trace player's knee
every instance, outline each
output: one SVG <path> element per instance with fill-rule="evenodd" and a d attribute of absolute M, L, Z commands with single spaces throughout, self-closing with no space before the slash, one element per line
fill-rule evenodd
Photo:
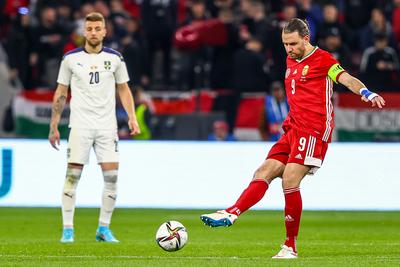
<path fill-rule="evenodd" d="M 269 184 L 277 177 L 262 177 L 258 174 L 257 173 L 256 171 L 253 176 L 253 177 L 252 181 L 259 180 L 264 180 Z"/>
<path fill-rule="evenodd" d="M 109 170 L 107 171 L 103 171 L 104 183 L 104 188 L 108 193 L 109 194 L 115 197 L 116 195 L 117 188 L 118 172 L 117 170 Z"/>
<path fill-rule="evenodd" d="M 289 174 L 285 174 L 287 175 L 284 175 L 282 181 L 282 185 L 284 189 L 298 187 L 300 184 L 301 179 L 298 178 L 298 176 Z"/>
<path fill-rule="evenodd" d="M 283 174 L 282 181 L 283 188 L 286 189 L 290 188 L 299 187 L 302 180 L 310 169 L 309 167 L 297 164 L 288 164 L 285 169 Z"/>
<path fill-rule="evenodd" d="M 65 183 L 64 186 L 64 193 L 68 193 L 70 194 L 75 192 L 77 184 L 78 184 L 81 176 L 82 170 L 80 169 L 68 168 L 67 170 Z"/>
<path fill-rule="evenodd" d="M 281 176 L 283 171 L 283 168 L 280 166 L 262 165 L 255 171 L 253 176 L 253 180 L 258 179 L 264 179 L 267 183 L 271 183 L 274 179 Z"/>
<path fill-rule="evenodd" d="M 104 182 L 107 183 L 116 184 L 118 179 L 118 171 L 116 170 L 106 170 L 108 171 L 103 171 Z"/>
<path fill-rule="evenodd" d="M 293 180 L 287 180 L 283 179 L 282 183 L 282 187 L 285 189 L 298 187 L 299 185 L 299 183 Z"/>

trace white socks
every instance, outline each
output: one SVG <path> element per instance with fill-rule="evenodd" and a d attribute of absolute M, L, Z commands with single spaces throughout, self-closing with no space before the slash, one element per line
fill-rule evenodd
<path fill-rule="evenodd" d="M 81 176 L 82 170 L 78 169 L 69 168 L 68 167 L 62 195 L 62 212 L 63 224 L 64 228 L 73 228 L 73 222 L 76 198 L 76 189 Z M 103 171 L 104 181 L 104 187 L 102 197 L 102 203 L 100 213 L 99 224 L 103 226 L 107 226 L 110 224 L 113 211 L 115 206 L 117 194 L 117 186 L 118 170 L 110 170 L 106 171 Z"/>
<path fill-rule="evenodd" d="M 110 224 L 113 211 L 115 206 L 117 194 L 117 186 L 118 170 L 110 170 L 106 171 L 103 171 L 104 181 L 104 187 L 102 197 L 102 203 L 100 212 L 99 225 L 103 226 L 107 226 Z"/>
<path fill-rule="evenodd" d="M 63 224 L 64 228 L 73 228 L 73 221 L 75 206 L 75 202 L 76 198 L 75 194 L 78 182 L 81 176 L 82 170 L 73 168 L 68 168 L 67 171 L 62 196 L 62 212 Z"/>

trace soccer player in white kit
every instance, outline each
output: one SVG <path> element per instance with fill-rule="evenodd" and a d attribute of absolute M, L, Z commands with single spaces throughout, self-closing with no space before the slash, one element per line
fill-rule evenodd
<path fill-rule="evenodd" d="M 124 60 L 120 53 L 109 48 L 103 47 L 103 40 L 106 34 L 104 17 L 99 13 L 93 12 L 86 16 L 84 33 L 86 40 L 84 47 L 73 50 L 65 54 L 61 64 L 57 81 L 58 85 L 53 99 L 52 114 L 50 125 L 49 140 L 52 146 L 57 150 L 60 142 L 60 135 L 58 129 L 58 124 L 68 96 L 68 88 L 71 88 L 70 115 L 70 131 L 67 150 L 68 166 L 62 196 L 62 207 L 63 229 L 61 243 L 74 243 L 74 234 L 73 221 L 75 206 L 75 193 L 84 165 L 88 163 L 90 151 L 93 146 L 99 164 L 102 169 L 104 180 L 104 187 L 98 227 L 96 234 L 96 241 L 119 242 L 109 228 L 117 194 L 118 160 L 118 142 L 115 106 L 115 94 L 117 90 L 123 106 L 129 117 L 128 123 L 132 136 L 141 132 L 136 118 L 133 98 L 128 84 L 129 78 Z"/>

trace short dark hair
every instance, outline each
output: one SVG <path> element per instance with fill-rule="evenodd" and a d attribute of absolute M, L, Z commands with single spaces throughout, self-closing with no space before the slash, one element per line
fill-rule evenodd
<path fill-rule="evenodd" d="M 310 35 L 310 28 L 308 22 L 305 20 L 303 20 L 298 18 L 294 18 L 290 20 L 283 29 L 284 34 L 285 33 L 289 33 L 298 32 L 301 37 L 305 37 L 306 35 Z"/>
<path fill-rule="evenodd" d="M 102 21 L 105 26 L 105 21 L 104 16 L 100 13 L 96 12 L 92 12 L 88 14 L 87 15 L 85 19 L 85 22 L 89 21 L 93 22 L 98 21 Z"/>

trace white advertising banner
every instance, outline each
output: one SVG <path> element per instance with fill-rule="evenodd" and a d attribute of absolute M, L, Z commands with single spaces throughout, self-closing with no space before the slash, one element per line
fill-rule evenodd
<path fill-rule="evenodd" d="M 117 207 L 191 208 L 224 208 L 233 204 L 252 178 L 253 173 L 265 158 L 273 143 L 249 142 L 156 142 L 121 141 L 119 145 L 120 151 L 120 164 Z M 400 162 L 400 143 L 332 143 L 329 148 L 323 167 L 313 176 L 307 176 L 302 183 L 301 188 L 304 209 L 345 210 L 355 209 L 362 210 L 400 210 L 400 175 L 398 169 Z M 66 142 L 61 143 L 60 151 L 53 150 L 47 141 L 5 139 L 0 141 L 0 206 L 60 206 L 62 189 L 66 170 Z M 98 207 L 100 203 L 103 183 L 102 174 L 93 152 L 89 164 L 85 167 L 77 192 L 77 206 Z M 276 179 L 271 185 L 264 198 L 253 208 L 260 209 L 283 209 L 284 201 L 280 179 Z"/>

